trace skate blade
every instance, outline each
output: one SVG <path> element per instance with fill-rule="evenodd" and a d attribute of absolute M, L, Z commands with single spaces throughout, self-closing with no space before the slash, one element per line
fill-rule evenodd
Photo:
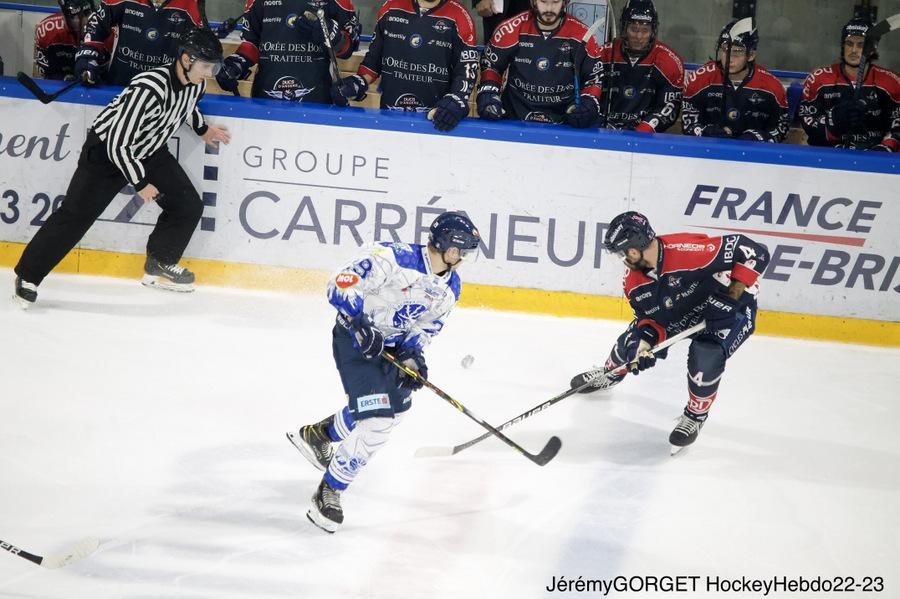
<path fill-rule="evenodd" d="M 680 446 L 670 445 L 670 457 L 674 457 L 679 455 L 691 446 Z"/>
<path fill-rule="evenodd" d="M 193 283 L 187 284 L 179 284 L 173 283 L 162 277 L 145 274 L 141 281 L 142 285 L 163 290 L 181 293 L 189 293 L 195 290 Z"/>
<path fill-rule="evenodd" d="M 319 470 L 324 472 L 327 469 L 321 465 L 312 452 L 299 436 L 289 431 L 286 436 L 291 443 L 311 464 Z"/>
<path fill-rule="evenodd" d="M 13 299 L 23 311 L 27 311 L 34 302 L 30 302 L 21 297 L 14 293 Z"/>
<path fill-rule="evenodd" d="M 324 517 L 314 508 L 310 508 L 306 514 L 309 521 L 322 530 L 330 534 L 334 534 L 340 526 L 340 524 L 334 522 Z"/>

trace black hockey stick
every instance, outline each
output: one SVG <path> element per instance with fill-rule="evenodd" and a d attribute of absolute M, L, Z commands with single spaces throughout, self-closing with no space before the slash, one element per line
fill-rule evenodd
<path fill-rule="evenodd" d="M 612 80 L 614 72 L 615 58 L 614 52 L 615 40 L 618 35 L 616 21 L 616 14 L 612 0 L 608 0 L 607 5 L 607 15 L 612 15 L 612 19 L 608 19 L 609 29 L 611 34 L 610 39 L 612 45 L 610 48 L 610 56 L 609 71 L 606 80 L 606 109 L 607 129 L 609 126 L 609 121 L 612 103 Z"/>
<path fill-rule="evenodd" d="M 496 428 L 477 416 L 456 400 L 421 376 L 417 371 L 397 361 L 395 357 L 386 351 L 381 354 L 389 362 L 402 371 L 420 382 L 461 412 L 489 431 L 484 437 L 495 436 L 533 462 L 540 466 L 544 466 L 556 456 L 561 447 L 561 440 L 556 436 L 552 436 L 541 451 L 537 454 L 532 454 L 504 435 Z"/>
<path fill-rule="evenodd" d="M 877 46 L 882 36 L 885 34 L 900 28 L 900 12 L 880 22 L 867 30 L 865 37 L 864 46 L 859 65 L 854 90 L 854 98 L 858 99 L 861 93 L 862 84 L 865 77 L 865 72 L 869 62 L 877 52 Z"/>
<path fill-rule="evenodd" d="M 503 430 L 520 422 L 548 408 L 554 404 L 575 394 L 583 391 L 594 384 L 597 377 L 594 377 L 575 387 L 571 388 L 504 423 L 495 428 L 499 431 Z M 456 446 L 452 447 L 423 447 L 418 449 L 415 454 L 416 457 L 442 457 L 454 455 L 488 438 L 492 434 L 488 433 Z M 701 322 L 670 338 L 652 348 L 651 352 L 655 354 L 687 337 L 703 330 L 706 326 L 705 321 Z M 601 376 L 607 376 L 617 374 L 627 369 L 627 365 L 623 364 L 615 368 L 604 371 Z"/>
<path fill-rule="evenodd" d="M 17 81 L 21 84 L 43 104 L 48 104 L 52 102 L 61 95 L 80 84 L 81 80 L 76 80 L 72 81 L 52 94 L 48 94 L 38 86 L 34 79 L 33 79 L 23 72 L 19 71 L 16 76 Z"/>
<path fill-rule="evenodd" d="M 73 562 L 88 556 L 96 550 L 99 546 L 99 539 L 95 538 L 86 538 L 69 548 L 69 550 L 61 554 L 50 556 L 40 556 L 21 549 L 4 541 L 0 540 L 0 548 L 19 556 L 45 568 L 54 569 L 63 567 Z"/>

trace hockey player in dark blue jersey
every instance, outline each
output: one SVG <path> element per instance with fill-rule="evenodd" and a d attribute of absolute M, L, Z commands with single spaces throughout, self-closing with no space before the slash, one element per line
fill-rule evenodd
<path fill-rule="evenodd" d="M 243 27 L 242 42 L 234 54 L 226 58 L 223 68 L 217 78 L 220 87 L 228 91 L 237 92 L 237 80 L 246 79 L 253 64 L 259 65 L 253 80 L 252 97 L 333 104 L 330 61 L 325 42 L 326 33 L 314 15 L 320 9 L 324 11 L 328 38 L 337 58 L 348 58 L 359 46 L 360 25 L 352 0 L 283 0 L 276 2 L 261 0 L 248 0 L 241 23 Z"/>
<path fill-rule="evenodd" d="M 345 407 L 321 421 L 287 433 L 287 437 L 313 466 L 325 473 L 314 495 L 307 516 L 317 526 L 333 534 L 345 519 L 339 498 L 374 455 L 387 441 L 391 432 L 411 406 L 411 393 L 423 386 L 421 381 L 401 371 L 382 357 L 382 351 L 389 351 L 395 358 L 427 379 L 427 367 L 423 351 L 442 329 L 461 292 L 461 281 L 456 271 L 464 261 L 474 260 L 479 253 L 480 234 L 464 213 L 446 211 L 432 222 L 427 246 L 402 243 L 378 243 L 336 272 L 327 286 L 328 300 L 338 312 L 332 334 L 333 354 L 348 402 Z"/>
<path fill-rule="evenodd" d="M 202 25 L 197 0 L 101 0 L 97 11 L 93 13 L 87 24 L 83 41 L 76 55 L 75 76 L 89 85 L 99 83 L 101 79 L 113 85 L 126 86 L 135 75 L 153 68 L 174 62 L 180 42 L 187 33 Z M 110 58 L 105 42 L 115 29 L 118 35 L 114 52 Z M 108 71 L 103 67 L 108 62 Z"/>
<path fill-rule="evenodd" d="M 61 12 L 49 15 L 40 21 L 35 27 L 34 66 L 35 75 L 47 79 L 64 79 L 69 80 L 74 78 L 75 56 L 83 37 L 88 20 L 95 9 L 93 0 L 58 0 Z M 110 36 L 104 49 L 110 53 L 115 36 Z"/>
<path fill-rule="evenodd" d="M 587 43 L 582 41 L 588 27 L 564 11 L 568 0 L 532 0 L 532 8 L 505 21 L 498 26 L 482 57 L 482 77 L 476 100 L 479 116 L 490 121 L 502 118 L 552 123 L 564 123 L 581 128 L 600 125 L 600 49 L 592 36 Z M 576 103 L 575 78 L 581 81 L 580 97 Z M 505 74 L 506 85 L 501 94 Z"/>
<path fill-rule="evenodd" d="M 358 101 L 364 99 L 371 84 L 380 77 L 381 108 L 429 113 L 437 130 L 446 131 L 453 129 L 469 112 L 469 100 L 474 88 L 478 72 L 479 53 L 475 46 L 474 25 L 468 11 L 455 0 L 388 0 L 380 9 L 373 39 L 356 75 L 344 78 L 336 86 L 337 92 L 345 98 Z"/>
<path fill-rule="evenodd" d="M 688 402 L 679 422 L 669 437 L 674 453 L 695 441 L 713 403 L 727 361 L 754 332 L 757 307 L 758 279 L 770 260 L 767 249 L 744 235 L 732 234 L 716 237 L 699 234 L 672 234 L 657 237 L 646 217 L 636 212 L 627 212 L 617 216 L 611 221 L 604 239 L 605 249 L 619 256 L 629 270 L 624 280 L 624 292 L 634 312 L 634 319 L 612 349 L 604 369 L 587 372 L 576 376 L 571 383 L 573 389 L 594 378 L 596 383 L 587 390 L 608 389 L 621 382 L 625 375 L 604 376 L 603 371 L 626 364 L 633 375 L 654 366 L 657 358 L 665 358 L 666 349 L 655 354 L 650 351 L 657 344 L 705 320 L 706 329 L 693 335 L 688 354 Z"/>

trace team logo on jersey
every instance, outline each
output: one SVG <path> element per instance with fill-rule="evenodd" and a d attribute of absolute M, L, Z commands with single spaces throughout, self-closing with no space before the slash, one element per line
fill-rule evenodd
<path fill-rule="evenodd" d="M 355 285 L 359 282 L 360 276 L 353 272 L 342 272 L 336 276 L 335 281 L 336 286 L 341 289 L 346 289 Z"/>
<path fill-rule="evenodd" d="M 547 58 L 543 57 L 539 57 L 536 61 L 536 65 L 539 70 L 544 71 L 549 70 L 550 62 Z"/>
<path fill-rule="evenodd" d="M 145 35 L 146 39 L 152 42 L 158 41 L 160 35 L 158 30 L 154 28 L 146 29 Z"/>
<path fill-rule="evenodd" d="M 287 27 L 292 28 L 296 28 L 296 22 L 298 18 L 298 14 L 292 13 L 285 17 L 284 22 Z"/>
<path fill-rule="evenodd" d="M 740 118 L 741 114 L 739 110 L 735 108 L 732 108 L 727 111 L 726 115 L 728 119 L 732 121 L 736 121 Z"/>
<path fill-rule="evenodd" d="M 287 76 L 281 78 L 276 81 L 271 90 L 266 90 L 266 94 L 271 97 L 277 99 L 293 101 L 298 101 L 313 91 L 315 87 L 304 88 L 301 82 L 292 77 Z"/>
<path fill-rule="evenodd" d="M 681 277 L 674 276 L 670 276 L 668 280 L 668 285 L 671 287 L 675 287 L 680 286 L 681 282 Z"/>
<path fill-rule="evenodd" d="M 748 102 L 752 104 L 759 104 L 763 102 L 765 100 L 757 93 L 755 92 L 748 98 Z"/>
<path fill-rule="evenodd" d="M 664 300 L 664 306 L 668 309 L 669 309 L 673 308 L 674 304 L 674 303 L 670 297 L 665 297 Z"/>
<path fill-rule="evenodd" d="M 423 44 L 423 37 L 419 34 L 414 34 L 410 36 L 409 43 L 412 48 L 420 48 Z"/>
<path fill-rule="evenodd" d="M 563 42 L 559 47 L 560 52 L 568 54 L 572 51 L 572 48 L 568 42 Z"/>
<path fill-rule="evenodd" d="M 439 20 L 433 25 L 433 29 L 441 33 L 445 33 L 451 29 L 449 25 L 443 20 Z"/>
<path fill-rule="evenodd" d="M 183 16 L 181 12 L 173 12 L 168 16 L 168 20 L 173 24 L 177 26 L 186 21 L 185 17 Z"/>
<path fill-rule="evenodd" d="M 637 93 L 636 87 L 632 86 L 626 86 L 623 91 L 623 93 L 624 97 L 629 98 L 634 98 Z"/>
<path fill-rule="evenodd" d="M 394 110 L 419 112 L 428 111 L 428 107 L 423 106 L 419 99 L 415 95 L 407 93 L 399 96 L 393 105 L 388 108 Z"/>
<path fill-rule="evenodd" d="M 393 326 L 398 329 L 405 330 L 409 328 L 427 309 L 424 305 L 412 303 L 404 305 L 394 313 L 393 320 Z"/>

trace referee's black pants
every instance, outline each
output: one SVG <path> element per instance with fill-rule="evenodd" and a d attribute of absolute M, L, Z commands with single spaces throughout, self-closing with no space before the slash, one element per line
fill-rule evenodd
<path fill-rule="evenodd" d="M 29 243 L 15 268 L 16 274 L 23 280 L 38 285 L 81 239 L 114 198 L 127 184 L 126 179 L 108 157 L 105 144 L 91 131 L 80 155 L 77 168 L 70 183 L 64 200 L 57 211 L 51 215 Z M 163 195 L 156 201 L 162 211 L 148 240 L 147 254 L 165 264 L 174 264 L 179 261 L 202 215 L 203 207 L 201 198 L 183 169 L 165 146 L 143 161 L 149 180 Z"/>

